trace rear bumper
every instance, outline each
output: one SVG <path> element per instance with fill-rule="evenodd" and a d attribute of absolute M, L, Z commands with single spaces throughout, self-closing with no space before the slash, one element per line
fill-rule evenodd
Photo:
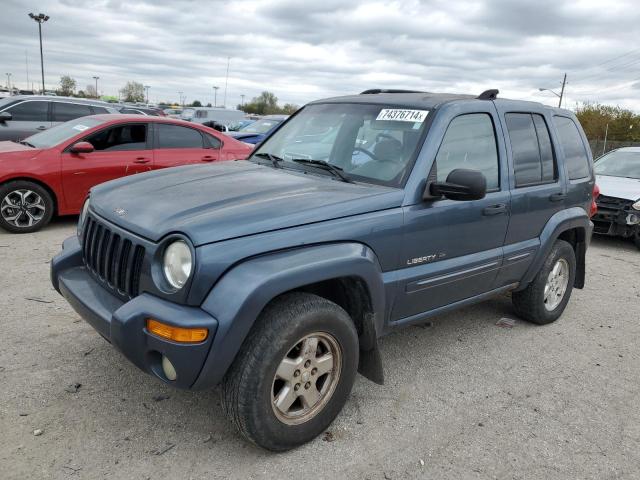
<path fill-rule="evenodd" d="M 176 304 L 145 293 L 125 302 L 113 295 L 92 276 L 83 265 L 80 245 L 76 237 L 71 237 L 63 242 L 63 249 L 51 262 L 51 280 L 54 287 L 69 303 L 80 316 L 139 368 L 178 388 L 190 389 L 195 382 L 209 353 L 218 325 L 218 321 L 202 309 Z M 146 321 L 148 317 L 175 326 L 187 328 L 205 327 L 210 331 L 206 341 L 196 344 L 182 344 L 163 339 L 149 333 L 146 329 Z M 162 371 L 161 362 L 164 354 L 174 366 L 177 373 L 177 379 L 173 381 L 168 380 Z"/>

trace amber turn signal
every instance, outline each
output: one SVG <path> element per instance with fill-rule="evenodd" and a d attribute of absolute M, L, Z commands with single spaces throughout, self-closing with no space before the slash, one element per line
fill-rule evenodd
<path fill-rule="evenodd" d="M 185 328 L 177 327 L 162 323 L 153 319 L 147 319 L 146 323 L 146 327 L 149 332 L 159 337 L 181 343 L 196 343 L 204 341 L 208 335 L 208 329 L 204 328 Z"/>

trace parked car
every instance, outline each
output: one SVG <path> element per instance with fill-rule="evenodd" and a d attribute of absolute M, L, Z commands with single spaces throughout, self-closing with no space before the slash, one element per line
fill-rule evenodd
<path fill-rule="evenodd" d="M 169 117 L 169 118 L 173 118 L 180 119 L 182 113 L 182 109 L 172 108 L 168 108 L 164 110 L 165 115 Z"/>
<path fill-rule="evenodd" d="M 261 142 L 268 136 L 283 122 L 289 117 L 286 115 L 268 115 L 256 121 L 241 128 L 237 131 L 229 133 L 229 136 L 246 143 L 254 145 Z"/>
<path fill-rule="evenodd" d="M 596 160 L 594 167 L 600 192 L 597 202 L 598 206 L 598 212 L 593 218 L 596 233 L 633 239 L 636 246 L 640 249 L 640 147 L 627 147 L 612 151 Z"/>
<path fill-rule="evenodd" d="M 362 94 L 317 101 L 305 106 L 258 147 L 247 161 L 188 167 L 117 180 L 93 188 L 83 210 L 76 235 L 66 240 L 51 265 L 52 286 L 99 332 L 137 366 L 171 386 L 196 390 L 221 384 L 222 404 L 230 420 L 248 440 L 270 450 L 286 450 L 310 440 L 325 430 L 347 401 L 357 371 L 377 383 L 384 381 L 378 338 L 397 329 L 425 321 L 434 315 L 510 292 L 517 315 L 533 323 L 548 324 L 561 317 L 573 289 L 585 284 L 585 254 L 592 232 L 594 178 L 587 140 L 574 113 L 529 102 L 496 99 L 497 89 L 474 96 L 373 90 Z M 338 130 L 324 158 L 285 158 L 299 138 L 325 130 L 328 125 Z M 370 161 L 352 163 L 354 152 L 362 152 Z M 365 137 L 376 141 L 368 148 L 357 141 Z"/>
<path fill-rule="evenodd" d="M 54 215 L 70 215 L 79 213 L 90 188 L 100 183 L 127 175 L 181 165 L 247 158 L 251 148 L 208 128 L 162 117 L 142 117 L 138 115 L 98 115 L 85 117 L 67 122 L 32 136 L 20 142 L 0 142 L 0 226 L 9 232 L 22 233 L 33 232 L 45 226 Z"/>
<path fill-rule="evenodd" d="M 58 124 L 77 118 L 94 114 L 115 113 L 120 113 L 108 103 L 94 100 L 60 97 L 29 95 L 31 96 L 13 96 L 0 100 L 0 141 L 8 140 L 17 141 Z"/>
<path fill-rule="evenodd" d="M 228 131 L 237 131 L 244 127 L 245 127 L 255 122 L 255 120 L 249 119 L 244 119 L 232 123 L 228 125 Z"/>
<path fill-rule="evenodd" d="M 119 108 L 119 112 L 123 114 L 135 114 L 151 116 L 166 116 L 163 110 L 158 108 L 152 107 L 145 107 L 130 105 L 125 105 Z"/>
<path fill-rule="evenodd" d="M 244 118 L 245 113 L 239 110 L 214 107 L 190 107 L 184 109 L 181 115 L 181 119 L 197 123 L 215 122 L 219 124 L 226 125 Z"/>

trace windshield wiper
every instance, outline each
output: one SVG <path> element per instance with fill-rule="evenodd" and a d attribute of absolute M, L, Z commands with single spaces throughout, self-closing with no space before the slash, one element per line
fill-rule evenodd
<path fill-rule="evenodd" d="M 20 144 L 28 146 L 32 148 L 36 148 L 35 145 L 32 144 L 23 140 L 24 141 L 17 142 Z"/>
<path fill-rule="evenodd" d="M 279 168 L 283 168 L 278 164 L 284 160 L 282 158 L 267 152 L 262 152 L 252 155 L 261 158 L 265 158 L 271 161 L 274 167 Z"/>
<path fill-rule="evenodd" d="M 323 160 L 296 158 L 291 161 L 302 164 L 309 165 L 323 169 L 330 172 L 342 181 L 348 183 L 355 183 L 351 179 L 346 176 L 342 168 Z"/>

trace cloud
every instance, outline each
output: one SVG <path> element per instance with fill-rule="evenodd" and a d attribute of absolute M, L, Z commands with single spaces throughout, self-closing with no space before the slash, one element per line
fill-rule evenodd
<path fill-rule="evenodd" d="M 129 79 L 150 85 L 150 100 L 176 101 L 181 90 L 189 101 L 213 102 L 213 85 L 219 86 L 218 101 L 223 102 L 227 57 L 231 57 L 226 102 L 230 107 L 239 103 L 241 93 L 249 99 L 264 90 L 272 91 L 284 102 L 302 104 L 318 98 L 351 93 L 374 87 L 421 89 L 431 91 L 477 93 L 487 88 L 500 88 L 501 95 L 555 104 L 556 97 L 537 88 L 558 88 L 564 72 L 568 73 L 567 106 L 584 101 L 614 103 L 640 111 L 637 83 L 640 78 L 640 49 L 633 50 L 640 13 L 632 2 L 580 0 L 575 2 L 494 0 L 475 1 L 461 0 L 402 1 L 328 0 L 313 3 L 290 0 L 255 1 L 123 0 L 5 0 L 0 20 L 2 65 L 19 87 L 26 87 L 26 55 L 29 63 L 29 81 L 37 84 L 40 75 L 37 25 L 26 15 L 31 11 L 44 12 L 52 17 L 43 27 L 46 84 L 53 89 L 63 74 L 74 76 L 80 88 L 93 83 L 92 76 L 99 75 L 99 91 L 114 95 Z"/>

